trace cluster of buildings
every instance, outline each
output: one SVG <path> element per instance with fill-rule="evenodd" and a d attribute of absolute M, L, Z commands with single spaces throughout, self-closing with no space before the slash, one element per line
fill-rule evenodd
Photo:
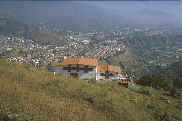
<path fill-rule="evenodd" d="M 96 48 L 92 51 L 90 51 L 85 54 L 86 56 L 95 58 L 100 59 L 108 59 L 106 58 L 111 57 L 117 54 L 117 53 L 121 53 L 125 51 L 126 47 L 123 45 L 114 45 L 110 44 L 112 45 L 101 45 L 97 47 L 94 47 Z"/>
<path fill-rule="evenodd" d="M 128 77 L 126 73 L 122 71 L 121 70 L 119 66 L 107 65 L 101 65 L 99 64 L 97 59 L 82 57 L 78 57 L 76 58 L 67 58 L 60 62 L 52 64 L 52 70 L 54 73 L 55 74 L 62 74 L 66 77 L 73 77 L 82 80 L 89 80 L 93 79 L 99 82 L 104 81 L 112 81 L 116 82 L 120 84 L 127 85 L 132 84 L 132 80 Z"/>
<path fill-rule="evenodd" d="M 124 50 L 124 45 L 116 43 L 118 42 L 116 41 L 112 41 L 100 42 L 95 44 L 89 37 L 94 35 L 96 33 L 88 33 L 88 36 L 87 34 L 81 35 L 83 34 L 75 35 L 70 35 L 63 37 L 65 38 L 65 42 L 61 41 L 58 43 L 52 43 L 54 42 L 44 45 L 39 43 L 39 41 L 32 40 L 18 37 L 14 36 L 0 36 L 0 47 L 1 45 L 0 52 L 0 56 L 5 58 L 9 60 L 10 61 L 15 61 L 27 64 L 36 63 L 38 63 L 39 60 L 42 65 L 50 62 L 57 61 L 64 59 L 65 55 L 67 57 L 74 57 L 85 56 L 93 58 L 101 59 L 105 59 L 114 55 L 118 52 L 120 52 Z"/>
<path fill-rule="evenodd" d="M 36 67 L 40 67 L 41 63 L 39 59 L 29 59 L 21 57 L 9 57 L 6 59 L 10 62 L 14 62 L 23 63 L 30 64 Z"/>
<path fill-rule="evenodd" d="M 39 66 L 41 64 L 46 64 L 51 57 L 53 56 L 51 52 L 50 53 L 46 47 L 47 46 L 42 46 L 35 42 L 31 40 L 17 37 L 12 36 L 10 37 L 4 36 L 0 36 L 0 56 L 8 60 L 9 61 L 17 62 L 27 64 L 31 64 L 37 66 Z"/>

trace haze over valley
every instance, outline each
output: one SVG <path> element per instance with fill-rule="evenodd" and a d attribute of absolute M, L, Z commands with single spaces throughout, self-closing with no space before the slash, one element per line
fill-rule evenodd
<path fill-rule="evenodd" d="M 108 1 L 43 1 L 24 1 L 0 1 L 0 121 L 182 121 L 182 36 L 182 1 L 115 1 L 114 2 Z"/>

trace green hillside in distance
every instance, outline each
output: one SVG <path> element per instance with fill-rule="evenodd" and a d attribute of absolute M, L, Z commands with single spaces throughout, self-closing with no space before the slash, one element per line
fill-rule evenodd
<path fill-rule="evenodd" d="M 182 60 L 181 60 L 179 61 L 178 61 L 174 63 L 173 63 L 166 69 L 166 73 L 167 73 L 169 77 L 170 75 L 170 78 L 182 78 L 182 72 L 181 74 L 182 70 Z"/>
<path fill-rule="evenodd" d="M 167 80 L 171 80 L 173 82 L 173 86 L 177 86 L 175 87 L 180 88 L 182 87 L 182 72 L 181 74 L 182 70 L 182 61 L 180 60 L 176 62 L 171 64 L 165 68 L 162 68 L 158 66 L 154 68 L 153 67 L 152 74 L 155 75 L 163 75 Z"/>
<path fill-rule="evenodd" d="M 129 73 L 132 73 L 138 76 L 139 74 L 140 76 L 145 74 L 146 72 L 147 74 L 148 68 L 147 69 L 146 64 L 143 64 L 140 60 L 140 58 L 135 55 L 128 47 L 125 52 L 121 53 L 119 53 L 119 54 L 109 58 L 108 61 L 112 63 L 113 64 L 120 66 L 121 68 Z"/>
<path fill-rule="evenodd" d="M 151 36 L 147 34 L 144 31 L 140 32 L 134 32 L 130 35 L 133 35 L 128 37 L 124 43 L 128 47 L 124 53 L 119 53 L 113 57 L 111 57 L 107 60 L 111 60 L 112 64 L 114 64 L 119 65 L 129 73 L 133 73 L 138 77 L 140 77 L 148 73 L 151 73 L 153 69 L 155 69 L 156 66 L 167 67 L 167 65 L 170 65 L 181 59 L 181 54 L 179 50 L 182 48 L 181 34 L 181 30 L 175 29 L 176 30 L 169 29 L 169 31 L 165 31 L 161 29 L 160 31 L 164 33 L 157 35 L 153 35 Z"/>
<path fill-rule="evenodd" d="M 169 121 L 182 121 L 182 104 L 181 100 L 168 96 L 170 103 L 163 102 L 159 99 L 163 92 L 164 91 L 152 89 L 148 87 L 137 86 L 138 89 L 143 90 L 150 90 L 151 96 L 140 92 L 134 92 L 120 85 L 113 83 L 96 83 L 92 80 L 87 82 L 64 77 L 61 75 L 57 75 L 55 76 L 44 68 L 36 68 L 32 67 L 32 66 L 14 63 L 10 63 L 0 59 L 0 120 L 6 121 L 10 121 L 10 119 L 14 119 L 16 121 L 162 121 L 160 120 Z M 131 100 L 136 99 L 136 102 Z"/>

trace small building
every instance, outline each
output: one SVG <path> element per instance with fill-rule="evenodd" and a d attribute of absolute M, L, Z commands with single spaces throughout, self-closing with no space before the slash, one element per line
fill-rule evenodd
<path fill-rule="evenodd" d="M 98 66 L 97 80 L 111 80 L 116 81 L 114 80 L 119 80 L 119 78 L 121 74 L 121 72 L 120 67 L 111 65 L 102 65 Z"/>
<path fill-rule="evenodd" d="M 63 62 L 56 63 L 52 65 L 54 69 L 53 68 L 54 74 L 58 74 L 60 73 L 67 77 L 73 77 L 82 80 L 86 80 L 93 79 L 99 81 L 105 80 L 109 81 L 113 81 L 119 83 L 125 83 L 129 84 L 128 78 L 122 73 L 120 68 L 119 66 L 107 65 L 99 65 L 97 59 L 81 57 L 76 57 L 78 58 L 67 58 L 62 61 Z"/>
<path fill-rule="evenodd" d="M 79 58 L 68 58 L 63 60 L 63 61 L 59 63 L 53 64 L 55 73 L 57 74 L 60 73 L 64 74 L 66 77 L 70 77 L 71 76 L 75 78 L 77 78 L 83 80 L 93 79 L 97 80 L 96 76 L 97 72 L 98 63 L 97 59 L 88 58 L 84 58 L 83 57 Z"/>

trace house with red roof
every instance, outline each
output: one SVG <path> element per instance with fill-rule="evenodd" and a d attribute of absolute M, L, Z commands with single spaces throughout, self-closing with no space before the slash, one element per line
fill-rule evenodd
<path fill-rule="evenodd" d="M 74 58 L 67 58 L 62 61 L 63 62 L 55 63 L 53 65 L 55 74 L 61 73 L 62 74 L 67 77 L 73 77 L 82 80 L 86 80 L 93 79 L 99 81 L 104 80 L 108 80 L 113 81 L 120 82 L 124 80 L 125 83 L 127 79 L 123 71 L 122 72 L 119 66 L 107 65 L 109 64 L 103 65 L 99 65 L 98 61 L 97 59 L 82 57 L 76 57 Z"/>

